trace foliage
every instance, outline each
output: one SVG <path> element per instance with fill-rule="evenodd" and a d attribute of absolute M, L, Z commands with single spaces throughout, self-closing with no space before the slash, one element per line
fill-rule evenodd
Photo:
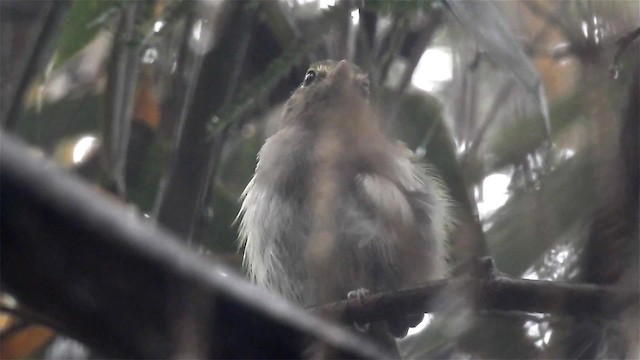
<path fill-rule="evenodd" d="M 107 24 L 112 16 L 116 15 L 123 0 L 85 0 L 74 2 L 60 31 L 54 66 L 54 69 L 56 69 L 81 50 L 92 40 L 105 24 Z"/>

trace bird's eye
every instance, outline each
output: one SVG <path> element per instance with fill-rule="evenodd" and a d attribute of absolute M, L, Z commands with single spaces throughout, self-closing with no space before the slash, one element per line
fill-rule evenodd
<path fill-rule="evenodd" d="M 302 86 L 305 87 L 310 85 L 313 83 L 317 76 L 317 74 L 315 70 L 308 70 L 305 76 Z"/>
<path fill-rule="evenodd" d="M 369 81 L 368 79 L 364 79 L 360 85 L 362 94 L 365 98 L 369 96 L 370 92 L 370 86 Z"/>

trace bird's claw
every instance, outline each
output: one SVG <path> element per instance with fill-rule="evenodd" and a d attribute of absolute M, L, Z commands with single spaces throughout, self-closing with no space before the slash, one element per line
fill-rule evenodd
<path fill-rule="evenodd" d="M 359 288 L 348 292 L 347 297 L 349 299 L 356 299 L 361 300 L 368 296 L 370 292 L 368 289 L 364 288 Z"/>
<path fill-rule="evenodd" d="M 370 292 L 367 288 L 359 288 L 348 292 L 347 297 L 349 299 L 356 299 L 361 302 Z M 370 328 L 370 323 L 365 323 L 363 324 L 356 322 L 353 323 L 355 329 L 359 332 L 363 333 L 367 333 Z"/>

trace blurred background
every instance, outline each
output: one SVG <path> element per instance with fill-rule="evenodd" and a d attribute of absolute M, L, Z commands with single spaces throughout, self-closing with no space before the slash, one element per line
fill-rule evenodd
<path fill-rule="evenodd" d="M 370 75 L 373 101 L 390 132 L 437 169 L 455 201 L 457 223 L 450 236 L 453 273 L 463 273 L 472 258 L 491 255 L 499 271 L 517 278 L 638 287 L 638 136 L 640 3 L 636 1 L 391 1 L 303 0 L 261 1 L 100 0 L 58 1 L 3 1 L 0 5 L 0 72 L 2 129 L 26 140 L 37 155 L 53 159 L 132 211 L 172 231 L 199 253 L 225 262 L 241 272 L 234 220 L 238 212 L 240 194 L 253 174 L 257 152 L 266 138 L 278 129 L 282 107 L 291 92 L 300 84 L 309 63 L 327 58 L 352 60 Z M 639 358 L 637 307 L 608 321 L 533 314 L 470 313 L 470 307 L 442 321 L 429 316 L 400 343 L 402 354 L 409 358 Z M 88 350 L 68 339 L 56 338 L 49 328 L 27 327 L 34 332 L 20 340 L 14 326 L 21 321 L 2 312 L 2 358 L 63 357 L 88 354 Z M 2 302 L 7 307 L 15 300 L 5 293 Z"/>

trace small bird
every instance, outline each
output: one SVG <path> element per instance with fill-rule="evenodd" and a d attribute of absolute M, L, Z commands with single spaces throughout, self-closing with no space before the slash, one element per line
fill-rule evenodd
<path fill-rule="evenodd" d="M 389 138 L 382 129 L 376 112 L 368 100 L 369 84 L 367 76 L 356 66 L 345 60 L 339 61 L 326 60 L 312 64 L 299 87 L 286 102 L 281 129 L 268 139 L 259 152 L 255 173 L 242 195 L 240 242 L 245 248 L 243 261 L 249 275 L 257 284 L 293 302 L 306 307 L 344 299 L 350 294 L 400 289 L 446 276 L 446 230 L 450 221 L 450 202 L 443 186 L 431 170 L 413 160 L 410 150 Z M 406 321 L 388 322 L 388 331 L 398 337 L 404 336 L 410 324 Z"/>

